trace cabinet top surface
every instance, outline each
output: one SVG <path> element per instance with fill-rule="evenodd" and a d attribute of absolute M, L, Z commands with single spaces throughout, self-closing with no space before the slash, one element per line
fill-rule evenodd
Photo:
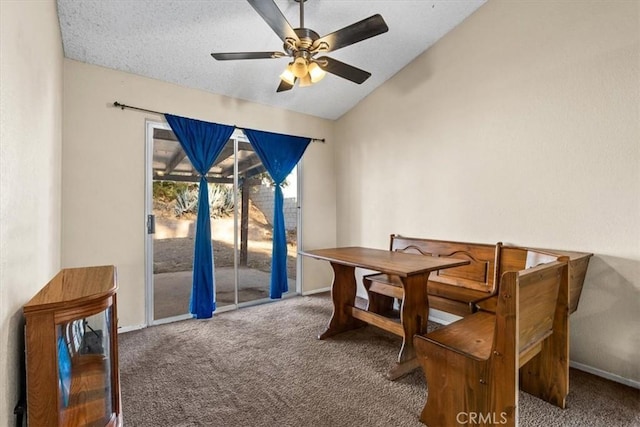
<path fill-rule="evenodd" d="M 117 288 L 116 279 L 116 266 L 99 266 L 95 267 L 71 268 L 62 270 L 33 297 L 23 308 L 25 314 L 36 311 L 53 309 L 73 303 L 80 303 L 114 294 Z"/>

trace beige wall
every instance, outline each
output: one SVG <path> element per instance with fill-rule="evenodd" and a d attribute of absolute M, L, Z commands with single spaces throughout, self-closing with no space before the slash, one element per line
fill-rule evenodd
<path fill-rule="evenodd" d="M 119 279 L 119 310 L 120 326 L 137 326 L 144 323 L 145 282 L 144 253 L 145 229 L 144 194 L 145 152 L 145 119 L 162 120 L 158 115 L 114 108 L 112 104 L 116 101 L 149 109 L 210 121 L 284 133 L 328 138 L 326 144 L 312 143 L 303 158 L 303 234 L 305 247 L 330 246 L 335 245 L 335 179 L 333 173 L 333 153 L 332 122 L 240 100 L 194 90 L 154 80 L 65 59 L 64 91 L 63 197 L 62 262 L 64 267 L 87 265 L 113 264 L 117 266 Z M 330 284 L 331 275 L 314 265 L 305 266 L 304 291 Z"/>
<path fill-rule="evenodd" d="M 120 272 L 120 325 L 133 326 L 144 323 L 144 121 L 157 116 L 111 108 L 113 100 L 198 118 L 281 132 L 327 137 L 327 144 L 312 144 L 303 162 L 304 248 L 357 244 L 386 248 L 389 232 L 473 241 L 526 244 L 594 252 L 579 309 L 572 317 L 572 361 L 637 382 L 640 378 L 637 356 L 640 352 L 640 190 L 639 2 L 501 2 L 493 0 L 336 123 L 70 61 L 64 60 L 64 108 L 62 50 L 54 1 L 17 2 L 0 0 L 0 424 L 11 425 L 18 391 L 16 375 L 20 358 L 21 308 L 55 273 L 61 265 L 116 264 Z M 304 291 L 327 286 L 332 276 L 325 263 L 305 261 Z"/>
<path fill-rule="evenodd" d="M 60 265 L 60 177 L 62 109 L 62 45 L 54 1 L 26 2 L 0 1 L 0 215 L 0 425 L 14 425 L 13 409 L 18 400 L 19 386 L 18 376 L 22 351 L 22 306 L 54 276 Z"/>
<path fill-rule="evenodd" d="M 566 1 L 490 1 L 444 38 L 363 101 L 336 123 L 337 217 L 339 245 L 360 245 L 387 248 L 389 233 L 467 241 L 508 243 L 594 252 L 579 308 L 571 319 L 571 361 L 640 382 L 640 160 L 639 67 L 640 3 L 635 1 L 582 2 Z"/>

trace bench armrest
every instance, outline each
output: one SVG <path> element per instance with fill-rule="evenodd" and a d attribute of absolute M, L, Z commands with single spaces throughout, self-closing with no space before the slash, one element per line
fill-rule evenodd
<path fill-rule="evenodd" d="M 484 311 L 492 313 L 496 313 L 498 299 L 498 295 L 491 295 L 484 298 L 474 302 L 474 311 Z"/>

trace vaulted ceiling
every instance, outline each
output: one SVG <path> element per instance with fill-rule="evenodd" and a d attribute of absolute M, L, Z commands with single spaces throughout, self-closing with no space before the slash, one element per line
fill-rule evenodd
<path fill-rule="evenodd" d="M 480 7 L 487 0 L 375 0 L 306 0 L 304 7 L 304 27 L 312 29 L 322 36 L 378 13 L 382 15 L 389 28 L 388 32 L 327 54 L 333 58 L 369 72 L 373 75 L 361 85 L 331 74 L 312 86 L 275 93 L 280 81 L 279 77 L 291 58 L 216 61 L 210 56 L 211 52 L 283 51 L 283 42 L 247 1 L 239 0 L 101 0 L 58 0 L 58 11 L 65 54 L 67 58 L 152 78 L 184 86 L 330 119 L 339 118 Z M 299 27 L 299 3 L 293 0 L 277 0 L 276 4 L 293 28 Z"/>

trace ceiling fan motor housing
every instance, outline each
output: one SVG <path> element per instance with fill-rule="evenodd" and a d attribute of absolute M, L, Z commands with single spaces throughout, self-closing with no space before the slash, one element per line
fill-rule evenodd
<path fill-rule="evenodd" d="M 299 40 L 292 40 L 288 38 L 287 39 L 283 47 L 288 54 L 293 56 L 294 52 L 300 50 L 304 50 L 309 51 L 312 47 L 313 43 L 320 37 L 316 32 L 310 29 L 306 28 L 297 28 L 293 30 L 296 34 Z"/>

